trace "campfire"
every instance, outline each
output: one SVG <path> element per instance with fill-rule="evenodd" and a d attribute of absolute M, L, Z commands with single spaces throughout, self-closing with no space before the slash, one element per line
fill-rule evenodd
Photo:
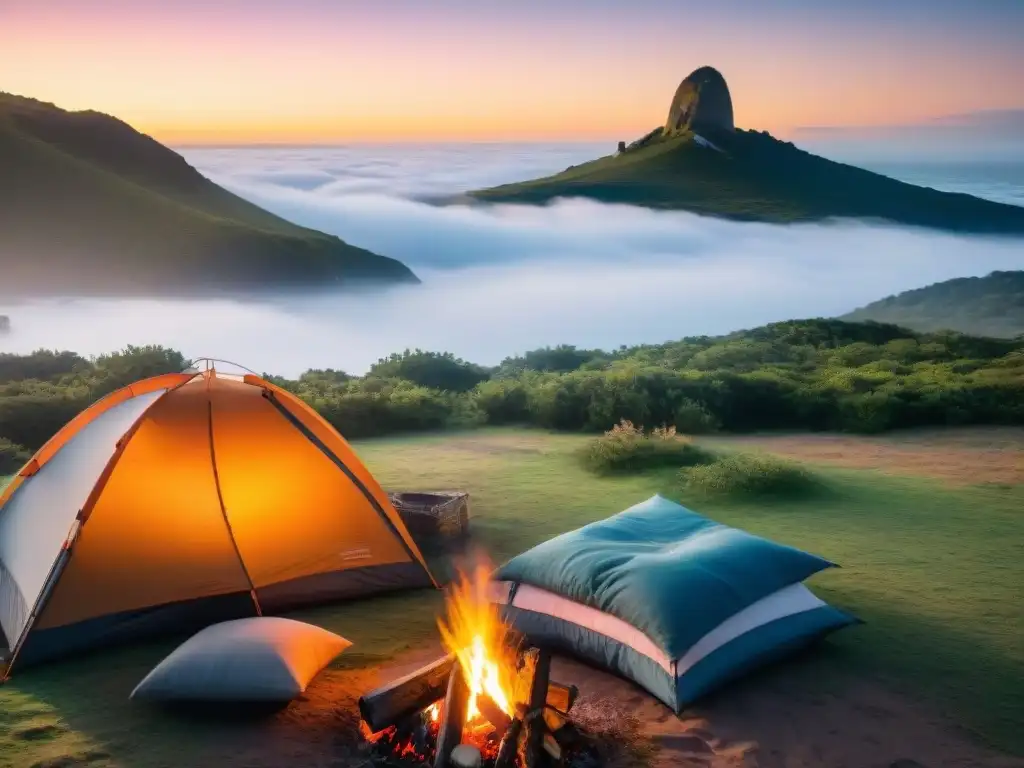
<path fill-rule="evenodd" d="M 550 681 L 550 654 L 543 649 L 526 647 L 501 619 L 498 607 L 487 599 L 489 569 L 480 565 L 470 576 L 460 575 L 446 596 L 446 614 L 437 621 L 448 655 L 359 698 L 363 735 L 370 744 L 375 763 L 385 766 L 432 766 L 436 768 L 571 768 L 598 765 L 585 735 L 574 726 L 569 715 L 577 696 L 577 688 Z"/>

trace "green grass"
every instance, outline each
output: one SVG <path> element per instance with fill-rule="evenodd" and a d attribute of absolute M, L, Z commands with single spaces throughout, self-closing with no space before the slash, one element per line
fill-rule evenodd
<path fill-rule="evenodd" d="M 558 197 L 585 197 L 606 202 L 680 210 L 737 220 L 787 223 L 841 217 L 890 220 L 899 223 L 960 232 L 1024 234 L 1024 208 L 912 185 L 868 171 L 822 158 L 756 131 L 739 131 L 710 137 L 724 152 L 697 145 L 689 134 L 667 137 L 626 153 L 603 157 L 548 177 L 471 192 L 468 198 L 491 202 L 543 203 Z"/>
<path fill-rule="evenodd" d="M 400 262 L 348 244 L 334 236 L 294 225 L 220 188 L 191 167 L 180 156 L 114 118 L 96 113 L 67 112 L 50 105 L 0 93 L 0 245 L 0 264 L 4 269 L 3 290 L 30 293 L 154 291 L 165 293 L 230 286 L 256 290 L 266 287 L 327 285 L 367 278 L 391 282 L 416 282 L 414 274 Z"/>
<path fill-rule="evenodd" d="M 822 598 L 863 618 L 867 624 L 841 632 L 829 641 L 830 652 L 797 662 L 795 669 L 810 669 L 824 682 L 850 675 L 874 677 L 949 714 L 995 747 L 1024 754 L 1024 686 L 1024 614 L 1019 610 L 1024 564 L 1019 552 L 1024 533 L 1024 488 L 948 488 L 934 481 L 885 477 L 876 473 L 824 471 L 830 495 L 771 501 L 679 495 L 676 471 L 669 469 L 638 476 L 597 478 L 579 464 L 577 453 L 585 438 L 528 431 L 492 430 L 474 433 L 374 441 L 358 444 L 359 453 L 385 486 L 394 489 L 463 488 L 472 493 L 473 531 L 499 561 L 561 532 L 614 513 L 659 491 L 721 521 L 820 554 L 844 566 L 811 579 L 811 585 Z M 127 702 L 131 688 L 177 641 L 170 640 L 25 671 L 0 689 L 0 765 L 25 767 L 57 755 L 78 755 L 82 763 L 143 768 L 169 764 L 215 764 L 242 736 L 223 725 L 188 726 Z M 419 592 L 378 600 L 315 609 L 297 614 L 349 637 L 356 645 L 338 662 L 345 667 L 369 664 L 434 637 L 434 615 L 440 604 L 438 593 Z M 37 739 L 23 738 L 28 728 L 43 728 Z M 92 750 L 94 762 L 83 759 Z"/>

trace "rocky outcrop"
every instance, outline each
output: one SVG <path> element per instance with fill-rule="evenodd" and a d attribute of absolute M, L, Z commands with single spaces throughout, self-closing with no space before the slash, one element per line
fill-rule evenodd
<path fill-rule="evenodd" d="M 705 132 L 726 131 L 731 132 L 735 130 L 732 101 L 727 84 L 723 76 L 713 67 L 705 66 L 699 68 L 686 77 L 680 84 L 673 98 L 664 128 L 665 135 L 687 131 Z"/>

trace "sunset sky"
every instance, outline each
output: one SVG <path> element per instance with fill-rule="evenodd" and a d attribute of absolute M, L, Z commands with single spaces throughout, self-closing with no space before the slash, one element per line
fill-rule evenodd
<path fill-rule="evenodd" d="M 113 114 L 167 143 L 591 139 L 633 139 L 661 122 L 678 81 L 699 65 L 715 65 L 730 82 L 738 125 L 784 133 L 800 126 L 851 126 L 905 123 L 978 110 L 1024 108 L 1024 0 L 598 0 L 0 0 L 0 89 L 53 102 L 68 109 L 95 109 Z"/>

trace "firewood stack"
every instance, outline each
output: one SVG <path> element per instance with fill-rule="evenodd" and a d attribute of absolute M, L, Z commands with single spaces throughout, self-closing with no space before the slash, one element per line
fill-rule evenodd
<path fill-rule="evenodd" d="M 421 748 L 422 740 L 414 727 L 413 737 L 396 746 L 403 755 L 412 753 L 418 760 L 408 765 L 422 765 L 429 751 L 433 751 L 433 768 L 560 768 L 567 764 L 566 756 L 582 741 L 568 714 L 578 695 L 578 689 L 550 681 L 551 654 L 543 649 L 531 648 L 521 654 L 518 672 L 524 691 L 529 691 L 527 703 L 517 705 L 514 716 L 509 716 L 484 693 L 477 696 L 477 707 L 492 729 L 486 736 L 483 746 L 465 738 L 466 710 L 470 692 L 461 667 L 452 656 L 445 657 L 360 698 L 360 712 L 373 739 L 386 729 L 409 729 L 408 722 L 424 723 L 423 712 L 443 697 L 437 724 L 436 747 L 432 750 Z"/>

